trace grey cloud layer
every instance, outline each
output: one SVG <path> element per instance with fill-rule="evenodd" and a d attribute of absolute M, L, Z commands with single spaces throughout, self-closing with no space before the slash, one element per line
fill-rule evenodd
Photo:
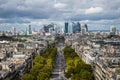
<path fill-rule="evenodd" d="M 20 23 L 29 22 L 29 20 L 26 21 L 26 19 L 43 19 L 60 20 L 68 20 L 69 17 L 72 20 L 78 21 L 87 20 L 110 20 L 119 19 L 120 17 L 120 0 L 61 0 L 57 1 L 53 0 L 0 0 L 0 22 L 3 23 L 7 22 L 10 23 L 16 23 L 16 22 Z M 86 10 L 89 10 L 88 12 L 88 14 L 85 13 Z M 100 11 L 96 11 L 96 9 L 100 9 Z M 93 12 L 89 12 L 90 11 L 92 11 Z M 95 8 L 98 7 L 100 8 Z"/>

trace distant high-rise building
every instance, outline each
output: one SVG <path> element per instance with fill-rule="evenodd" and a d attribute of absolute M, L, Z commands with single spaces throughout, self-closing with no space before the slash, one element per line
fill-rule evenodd
<path fill-rule="evenodd" d="M 54 30 L 54 24 L 50 24 L 48 25 L 44 25 L 44 32 L 49 33 L 53 30 Z"/>
<path fill-rule="evenodd" d="M 81 34 L 83 35 L 87 33 L 88 31 L 87 32 L 88 28 L 86 27 L 86 23 L 85 25 L 81 26 Z"/>
<path fill-rule="evenodd" d="M 44 26 L 44 32 L 49 32 L 49 27 L 45 25 Z"/>
<path fill-rule="evenodd" d="M 86 28 L 81 28 L 81 33 L 82 35 L 86 34 Z"/>
<path fill-rule="evenodd" d="M 88 27 L 86 23 L 84 26 L 85 27 L 87 32 L 88 32 Z"/>
<path fill-rule="evenodd" d="M 65 27 L 64 32 L 65 34 L 68 33 L 68 22 L 65 22 Z"/>
<path fill-rule="evenodd" d="M 29 25 L 28 32 L 30 34 L 32 34 L 31 25 Z"/>
<path fill-rule="evenodd" d="M 17 28 L 13 27 L 13 36 L 17 35 L 16 34 L 16 29 Z"/>
<path fill-rule="evenodd" d="M 28 31 L 26 26 L 26 30 L 24 31 L 24 35 L 27 36 L 28 35 Z"/>
<path fill-rule="evenodd" d="M 73 24 L 72 29 L 73 27 L 73 33 L 77 33 L 81 31 L 81 27 L 80 29 L 81 24 L 78 22 L 76 23 L 72 22 Z"/>
<path fill-rule="evenodd" d="M 72 22 L 72 32 L 75 33 L 76 33 L 76 27 L 77 27 L 76 23 Z"/>
<path fill-rule="evenodd" d="M 53 30 L 54 30 L 54 24 L 52 23 L 47 26 Z"/>
<path fill-rule="evenodd" d="M 71 21 L 68 25 L 68 33 L 73 33 L 73 25 Z"/>
<path fill-rule="evenodd" d="M 110 33 L 113 35 L 115 35 L 116 31 L 116 27 L 112 26 L 110 28 Z"/>
<path fill-rule="evenodd" d="M 77 28 L 76 28 L 79 33 L 81 30 L 81 25 L 78 21 L 77 23 Z"/>
<path fill-rule="evenodd" d="M 81 25 L 78 21 L 77 23 L 73 22 L 68 22 L 70 23 L 66 22 L 65 23 L 65 28 L 64 33 L 79 33 L 81 30 Z"/>

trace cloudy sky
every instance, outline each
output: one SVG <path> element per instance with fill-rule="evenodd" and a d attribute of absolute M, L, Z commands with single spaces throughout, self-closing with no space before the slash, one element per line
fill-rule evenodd
<path fill-rule="evenodd" d="M 74 21 L 78 21 L 82 23 L 80 24 L 84 24 L 84 23 L 88 24 L 89 29 L 97 29 L 95 30 L 109 29 L 110 26 L 116 26 L 120 31 L 120 0 L 0 0 L 0 29 L 2 30 L 7 29 L 11 29 L 11 27 L 16 27 L 22 29 L 29 25 L 30 24 L 35 27 L 42 27 L 43 24 L 47 24 L 53 22 L 61 25 L 62 26 L 65 21 L 70 21 L 68 20 Z"/>

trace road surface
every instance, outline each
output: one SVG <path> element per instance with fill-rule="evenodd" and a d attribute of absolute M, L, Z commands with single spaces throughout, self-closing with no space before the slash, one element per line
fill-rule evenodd
<path fill-rule="evenodd" d="M 51 78 L 50 80 L 68 80 L 64 77 L 65 65 L 65 61 L 62 49 L 64 48 L 62 43 L 59 43 L 57 46 L 57 53 L 54 66 L 52 73 Z"/>

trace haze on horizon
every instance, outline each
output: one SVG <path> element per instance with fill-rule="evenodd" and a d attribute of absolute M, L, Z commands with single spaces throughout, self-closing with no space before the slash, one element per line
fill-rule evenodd
<path fill-rule="evenodd" d="M 71 20 L 72 21 L 78 21 L 83 24 L 86 23 L 90 29 L 102 30 L 103 29 L 108 30 L 111 25 L 116 26 L 120 31 L 120 0 L 33 0 L 0 0 L 0 29 L 7 29 L 14 26 L 18 28 L 22 28 L 28 26 L 29 23 L 35 27 L 40 27 L 44 24 L 47 24 L 53 22 L 63 25 L 64 22 L 67 21 Z"/>

